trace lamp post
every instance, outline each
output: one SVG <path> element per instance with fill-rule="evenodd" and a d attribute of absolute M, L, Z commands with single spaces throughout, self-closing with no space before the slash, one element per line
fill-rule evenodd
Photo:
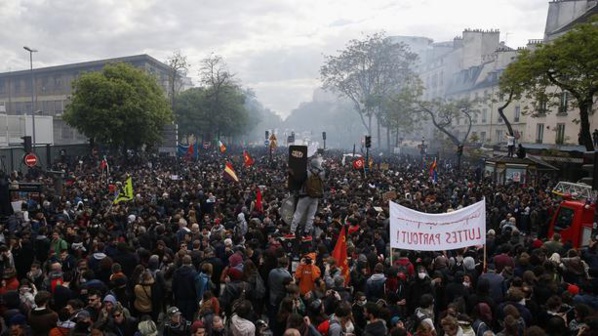
<path fill-rule="evenodd" d="M 24 49 L 29 52 L 30 58 L 30 62 L 31 84 L 31 100 L 32 122 L 32 146 L 34 153 L 36 146 L 36 129 L 35 116 L 36 112 L 35 107 L 35 83 L 33 70 L 32 59 L 32 54 L 39 51 L 31 48 L 27 46 L 23 46 Z"/>

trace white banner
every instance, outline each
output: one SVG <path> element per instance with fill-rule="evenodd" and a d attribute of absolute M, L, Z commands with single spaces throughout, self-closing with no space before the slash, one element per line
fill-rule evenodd
<path fill-rule="evenodd" d="M 486 214 L 485 199 L 472 205 L 453 212 L 440 214 L 429 214 L 419 212 L 389 201 L 390 215 L 390 242 L 391 248 L 425 251 L 434 251 L 449 250 L 485 244 L 486 238 Z"/>

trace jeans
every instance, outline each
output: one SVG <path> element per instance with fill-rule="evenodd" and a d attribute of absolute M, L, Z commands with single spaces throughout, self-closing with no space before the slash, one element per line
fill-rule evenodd
<path fill-rule="evenodd" d="M 305 217 L 305 224 L 303 228 L 303 232 L 310 234 L 313 229 L 313 225 L 314 217 L 316 213 L 318 206 L 318 198 L 312 198 L 308 196 L 299 198 L 293 217 L 291 225 L 291 233 L 295 233 L 299 225 Z"/>

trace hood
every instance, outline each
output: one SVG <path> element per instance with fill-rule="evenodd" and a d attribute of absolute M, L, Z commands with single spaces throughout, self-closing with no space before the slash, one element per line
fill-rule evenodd
<path fill-rule="evenodd" d="M 153 285 L 155 281 L 154 278 L 150 278 L 144 281 L 140 282 L 140 285 Z"/>
<path fill-rule="evenodd" d="M 189 276 L 191 276 L 194 271 L 192 268 L 192 267 L 187 266 L 183 266 L 176 270 L 176 272 L 180 275 L 184 277 Z"/>
<path fill-rule="evenodd" d="M 97 260 L 101 260 L 104 259 L 107 255 L 105 253 L 101 252 L 96 252 L 94 253 L 93 254 L 93 258 Z"/>
<path fill-rule="evenodd" d="M 376 274 L 372 274 L 370 278 L 372 281 L 376 281 L 379 280 L 384 279 L 386 278 L 384 274 L 382 273 L 374 273 Z"/>

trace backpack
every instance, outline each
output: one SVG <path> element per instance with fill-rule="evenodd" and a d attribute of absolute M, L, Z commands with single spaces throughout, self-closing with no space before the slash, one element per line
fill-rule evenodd
<path fill-rule="evenodd" d="M 259 274 L 256 274 L 255 278 L 256 278 L 254 293 L 254 298 L 257 299 L 261 299 L 265 297 L 266 291 L 265 285 L 263 280 Z"/>
<path fill-rule="evenodd" d="M 411 264 L 412 263 L 408 260 L 404 261 L 406 260 L 400 259 L 402 260 L 397 260 L 397 262 L 394 266 L 397 268 L 398 272 L 397 274 L 402 274 L 404 275 L 406 280 L 408 280 L 411 278 L 411 274 L 409 272 L 409 267 Z"/>
<path fill-rule="evenodd" d="M 330 326 L 332 323 L 337 323 L 338 325 L 338 321 L 335 319 L 329 318 L 320 323 L 317 327 L 317 331 L 323 336 L 328 336 L 329 332 Z"/>
<path fill-rule="evenodd" d="M 194 281 L 197 295 L 198 302 L 199 300 L 200 302 L 203 298 L 203 294 L 208 291 L 210 290 L 210 281 L 209 277 L 205 274 L 201 272 L 200 272 L 195 275 Z"/>
<path fill-rule="evenodd" d="M 467 323 L 459 323 L 460 327 L 461 327 L 463 332 L 462 335 L 465 336 L 476 336 L 476 334 L 471 324 Z"/>
<path fill-rule="evenodd" d="M 231 312 L 234 314 L 238 308 L 242 301 L 246 300 L 246 291 L 247 287 L 246 283 L 243 282 L 242 285 L 242 290 L 238 298 L 233 301 L 231 307 L 232 307 Z"/>
<path fill-rule="evenodd" d="M 312 198 L 322 198 L 323 196 L 323 182 L 321 178 L 318 173 L 314 174 L 313 171 L 307 179 L 306 183 L 306 187 L 305 189 L 308 196 Z"/>
<path fill-rule="evenodd" d="M 374 301 L 374 302 L 380 299 L 385 299 L 385 286 L 386 280 L 385 278 L 383 279 L 367 281 L 366 284 L 366 295 L 368 300 L 370 301 Z"/>

